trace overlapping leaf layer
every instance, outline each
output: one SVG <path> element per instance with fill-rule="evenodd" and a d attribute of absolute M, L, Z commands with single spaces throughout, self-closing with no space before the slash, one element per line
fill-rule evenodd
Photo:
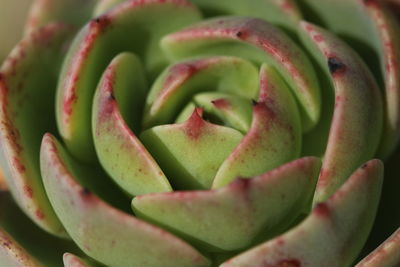
<path fill-rule="evenodd" d="M 0 69 L 0 160 L 9 192 L 0 193 L 0 262 L 14 266 L 155 266 L 352 266 L 367 239 L 376 215 L 383 181 L 383 163 L 375 158 L 386 159 L 394 152 L 400 137 L 400 25 L 384 1 L 353 0 L 125 0 L 80 1 L 76 0 L 35 1 L 33 5 L 23 39 L 12 51 Z M 363 266 L 393 266 L 400 263 L 398 234 L 394 233 L 389 240 L 358 265 Z M 43 246 L 49 247 L 51 255 L 43 254 Z"/>

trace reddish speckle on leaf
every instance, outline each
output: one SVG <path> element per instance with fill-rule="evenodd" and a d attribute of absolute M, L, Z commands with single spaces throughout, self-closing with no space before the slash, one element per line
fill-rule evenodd
<path fill-rule="evenodd" d="M 21 159 L 14 157 L 13 160 L 13 165 L 19 173 L 23 173 L 27 170 L 26 169 L 22 162 L 21 163 Z"/>
<path fill-rule="evenodd" d="M 366 164 L 363 164 L 361 168 L 364 169 L 366 169 L 368 167 L 368 163 L 364 163 Z"/>
<path fill-rule="evenodd" d="M 322 217 L 328 217 L 330 215 L 330 211 L 329 206 L 325 203 L 320 203 L 316 205 L 314 209 L 315 214 Z"/>
<path fill-rule="evenodd" d="M 248 38 L 249 34 L 248 32 L 244 30 L 241 30 L 236 32 L 236 37 L 242 40 L 244 40 Z"/>
<path fill-rule="evenodd" d="M 32 198 L 33 196 L 33 190 L 30 186 L 26 185 L 24 187 L 24 191 L 26 195 L 28 198 Z"/>
<path fill-rule="evenodd" d="M 89 189 L 87 188 L 83 188 L 81 192 L 81 194 L 85 197 L 87 197 L 91 195 L 91 193 Z"/>
<path fill-rule="evenodd" d="M 324 41 L 324 37 L 321 35 L 317 34 L 313 36 L 314 41 L 319 42 L 320 42 Z"/>
<path fill-rule="evenodd" d="M 218 99 L 211 101 L 214 106 L 219 109 L 225 109 L 230 107 L 230 103 L 227 99 L 221 98 L 219 99 Z"/>
<path fill-rule="evenodd" d="M 40 220 L 43 220 L 45 217 L 44 213 L 42 211 L 38 210 L 36 210 L 35 215 L 36 213 L 36 217 Z"/>
<path fill-rule="evenodd" d="M 328 60 L 328 67 L 331 74 L 336 76 L 337 75 L 342 74 L 346 72 L 347 67 L 339 58 L 335 57 L 329 57 Z"/>
<path fill-rule="evenodd" d="M 379 3 L 375 0 L 363 0 L 364 4 L 367 6 L 377 6 L 378 4 Z"/>
<path fill-rule="evenodd" d="M 109 26 L 111 22 L 110 18 L 106 15 L 103 15 L 99 17 L 92 20 L 90 26 L 93 27 L 99 27 L 100 30 L 103 30 Z"/>
<path fill-rule="evenodd" d="M 197 139 L 201 134 L 204 126 L 206 122 L 205 122 L 201 116 L 202 116 L 203 110 L 199 108 L 196 108 L 189 119 L 185 122 L 185 131 L 188 136 L 193 139 Z"/>
<path fill-rule="evenodd" d="M 299 260 L 295 259 L 285 259 L 287 260 L 283 260 L 278 263 L 278 266 L 281 267 L 299 267 L 301 266 L 301 262 L 300 264 Z"/>
<path fill-rule="evenodd" d="M 265 267 L 301 267 L 301 264 L 299 260 L 295 259 L 286 259 L 282 260 L 278 261 L 280 262 L 272 263 L 268 262 L 264 262 L 262 266 Z"/>
<path fill-rule="evenodd" d="M 246 178 L 238 177 L 233 181 L 231 185 L 238 193 L 238 195 L 241 195 L 245 201 L 249 202 L 250 200 L 249 191 L 250 193 L 251 182 L 252 184 L 251 178 Z"/>
<path fill-rule="evenodd" d="M 72 109 L 73 104 L 77 101 L 77 97 L 75 93 L 75 89 L 72 89 L 71 91 L 71 95 L 67 98 L 65 100 L 63 105 L 63 109 L 65 114 L 70 115 L 72 114 Z"/>

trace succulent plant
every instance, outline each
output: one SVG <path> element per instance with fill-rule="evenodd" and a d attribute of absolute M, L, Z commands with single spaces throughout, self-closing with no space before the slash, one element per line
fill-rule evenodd
<path fill-rule="evenodd" d="M 8 189 L 0 192 L 0 266 L 137 266 L 350 266 L 356 262 L 372 228 L 380 200 L 384 174 L 382 161 L 393 154 L 400 139 L 400 28 L 395 16 L 383 1 L 373 0 L 189 0 L 35 0 L 31 9 L 24 36 L 0 67 L 0 162 Z M 357 266 L 398 266 L 400 262 L 400 235 L 398 230 L 388 239 Z M 396 6 L 399 2 L 387 1 Z"/>

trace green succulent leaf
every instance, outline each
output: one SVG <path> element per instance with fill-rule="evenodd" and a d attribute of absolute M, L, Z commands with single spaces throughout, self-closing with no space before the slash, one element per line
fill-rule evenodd
<path fill-rule="evenodd" d="M 93 134 L 95 147 L 100 162 L 105 169 L 116 182 L 119 185 L 132 196 L 154 192 L 167 192 L 172 190 L 171 186 L 162 171 L 149 153 L 136 136 L 130 129 L 126 122 L 131 122 L 132 128 L 137 129 L 140 127 L 140 117 L 143 106 L 143 99 L 146 93 L 146 80 L 140 62 L 137 57 L 129 53 L 122 53 L 114 58 L 103 75 L 94 97 L 93 112 Z"/>
<path fill-rule="evenodd" d="M 33 266 L 37 267 L 40 266 L 62 266 L 62 255 L 66 250 L 81 254 L 81 252 L 72 241 L 58 238 L 45 232 L 36 225 L 21 211 L 13 200 L 9 192 L 0 191 L 0 263 L 4 266 L 20 266 L 18 267 Z"/>
<path fill-rule="evenodd" d="M 330 197 L 359 165 L 373 157 L 378 147 L 382 130 L 383 107 L 378 86 L 370 71 L 365 64 L 354 51 L 338 38 L 317 26 L 306 22 L 302 22 L 299 29 L 300 35 L 305 45 L 315 57 L 317 61 L 330 76 L 335 92 L 335 104 L 331 126 L 322 168 L 316 191 L 314 202 L 316 203 L 324 201 Z M 350 148 L 353 153 L 348 153 Z M 374 123 L 373 129 L 370 124 Z"/>
<path fill-rule="evenodd" d="M 400 248 L 400 227 L 383 243 L 360 262 L 355 267 L 388 267 L 395 266 L 400 264 L 400 252 L 399 254 Z"/>
<path fill-rule="evenodd" d="M 138 55 L 143 62 L 145 70 L 149 72 L 150 81 L 155 74 L 165 66 L 167 62 L 158 45 L 159 40 L 162 36 L 179 28 L 200 19 L 199 11 L 193 6 L 182 0 L 169 0 L 165 1 L 148 0 L 144 1 L 126 1 L 108 13 L 91 21 L 80 31 L 66 57 L 58 86 L 56 115 L 59 131 L 68 148 L 74 156 L 86 162 L 96 160 L 90 127 L 92 98 L 97 84 L 103 71 L 115 55 L 123 51 L 130 51 Z"/>
<path fill-rule="evenodd" d="M 304 158 L 292 162 L 277 169 L 252 179 L 237 179 L 227 186 L 220 189 L 208 191 L 189 191 L 169 193 L 150 194 L 134 198 L 132 202 L 133 209 L 138 216 L 147 218 L 175 231 L 195 239 L 208 245 L 208 250 L 221 250 L 232 251 L 247 248 L 265 232 L 266 235 L 272 236 L 283 224 L 287 225 L 297 218 L 304 207 L 308 205 L 314 189 L 320 166 L 319 160 L 315 158 Z"/>
<path fill-rule="evenodd" d="M 209 0 L 189 0 L 197 6 L 208 16 L 212 16 L 235 15 L 253 17 L 264 19 L 289 31 L 296 32 L 296 25 L 302 17 L 302 15 L 297 5 L 295 0 L 250 0 L 246 1 L 236 0 L 221 0 L 217 1 Z"/>
<path fill-rule="evenodd" d="M 221 265 L 222 267 L 247 266 L 250 261 L 253 266 L 288 266 L 350 266 L 364 243 L 373 223 L 379 200 L 383 176 L 383 164 L 378 160 L 373 160 L 368 162 L 356 171 L 338 191 L 326 201 L 315 206 L 311 214 L 300 224 L 286 233 L 247 251 L 233 258 Z"/>
<path fill-rule="evenodd" d="M 301 143 L 301 129 L 300 118 L 296 104 L 289 90 L 283 81 L 274 69 L 266 65 L 262 65 L 260 72 L 260 91 L 259 102 L 254 103 L 252 125 L 242 141 L 226 159 L 218 170 L 213 183 L 213 188 L 218 188 L 224 186 L 237 177 L 251 177 L 258 175 L 275 168 L 298 157 L 300 153 Z"/>
<path fill-rule="evenodd" d="M 79 0 L 33 0 L 29 15 L 26 21 L 25 30 L 25 34 L 29 34 L 34 31 L 50 23 L 60 22 L 76 27 L 74 28 L 80 27 L 90 18 L 93 8 L 97 1 L 98 0 L 87 0 L 83 1 Z M 71 9 L 72 10 L 76 11 L 72 14 L 70 13 Z"/>
<path fill-rule="evenodd" d="M 400 136 L 400 73 L 399 69 L 400 47 L 400 25 L 393 15 L 381 1 L 343 0 L 328 0 L 324 1 L 316 0 L 301 0 L 309 11 L 309 13 L 313 14 L 312 19 L 321 23 L 346 40 L 361 55 L 373 72 L 384 89 L 385 95 L 385 118 L 382 138 L 378 154 L 382 157 L 386 157 L 392 153 L 398 143 Z"/>
<path fill-rule="evenodd" d="M 13 50 L 0 69 L 0 100 L 2 108 L 0 110 L 0 135 L 1 149 L 0 163 L 10 190 L 22 210 L 43 229 L 58 236 L 67 237 L 64 230 L 48 200 L 43 187 L 38 160 L 41 138 L 46 131 L 56 131 L 54 120 L 54 101 L 56 81 L 62 58 L 62 50 L 66 40 L 70 35 L 69 29 L 63 24 L 51 24 L 26 36 Z"/>
<path fill-rule="evenodd" d="M 399 229 L 383 243 L 382 233 L 391 234 L 398 225 L 398 186 L 396 166 L 400 150 L 388 162 L 382 201 L 377 212 L 383 181 L 383 163 L 374 157 L 389 158 L 400 139 L 400 23 L 393 13 L 400 4 L 397 0 L 119 0 L 34 0 L 26 22 L 24 36 L 0 67 L 0 265 L 44 267 L 129 266 L 304 266 L 347 267 L 362 259 L 357 266 L 397 266 L 400 262 Z M 1 17 L 0 22 L 13 28 Z M 369 236 L 375 217 L 377 221 Z"/>
<path fill-rule="evenodd" d="M 200 92 L 217 90 L 215 91 L 222 92 L 247 98 L 249 102 L 258 96 L 258 76 L 257 69 L 254 65 L 247 61 L 236 57 L 208 57 L 180 62 L 169 67 L 162 73 L 151 88 L 146 101 L 143 122 L 143 128 L 146 129 L 153 126 L 171 122 L 176 115 L 179 108 L 194 95 Z"/>
<path fill-rule="evenodd" d="M 100 199 L 87 189 L 77 183 L 71 164 L 71 160 L 63 148 L 51 134 L 46 134 L 43 139 L 41 150 L 41 166 L 45 188 L 51 202 L 57 214 L 69 234 L 76 244 L 89 256 L 107 265 L 124 266 L 209 266 L 209 261 L 192 247 L 171 234 L 114 208 Z"/>
<path fill-rule="evenodd" d="M 102 265 L 94 262 L 94 261 L 79 257 L 71 253 L 64 253 L 63 257 L 64 267 L 100 267 L 104 265 Z"/>
<path fill-rule="evenodd" d="M 283 32 L 274 26 L 260 19 L 231 16 L 207 20 L 191 26 L 180 31 L 166 36 L 162 40 L 162 47 L 171 60 L 178 60 L 190 57 L 198 56 L 227 55 L 239 56 L 253 61 L 258 64 L 266 62 L 277 68 L 291 88 L 299 101 L 304 131 L 310 130 L 318 121 L 320 114 L 320 95 L 317 78 L 309 60 L 300 48 Z"/>
<path fill-rule="evenodd" d="M 234 129 L 209 123 L 203 120 L 201 116 L 202 110 L 197 108 L 188 120 L 180 124 L 165 125 L 157 126 L 145 131 L 141 135 L 141 140 L 149 150 L 166 173 L 174 187 L 180 189 L 210 189 L 214 178 L 220 166 L 224 160 L 229 154 L 239 143 L 243 136 L 240 132 Z M 216 150 L 211 156 L 210 153 L 214 149 Z M 191 152 L 196 150 L 196 154 Z"/>

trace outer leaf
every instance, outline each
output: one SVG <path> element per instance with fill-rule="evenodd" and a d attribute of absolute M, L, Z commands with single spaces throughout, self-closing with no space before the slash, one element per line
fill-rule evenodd
<path fill-rule="evenodd" d="M 137 219 L 112 207 L 101 200 L 79 184 L 75 180 L 71 161 L 62 147 L 51 135 L 47 134 L 43 139 L 41 151 L 41 166 L 44 184 L 50 200 L 67 231 L 78 246 L 89 256 L 107 265 L 118 266 L 209 266 L 208 260 L 190 246 L 167 232 Z"/>
<path fill-rule="evenodd" d="M 383 109 L 380 92 L 375 80 L 368 68 L 358 55 L 343 42 L 323 29 L 303 21 L 300 25 L 300 34 L 304 43 L 322 67 L 330 75 L 335 91 L 335 107 L 329 136 L 320 177 L 317 186 L 314 202 L 324 201 L 330 197 L 356 168 L 375 154 L 379 144 L 382 128 Z"/>
<path fill-rule="evenodd" d="M 239 0 L 189 0 L 197 6 L 199 6 L 201 10 L 205 12 L 206 16 L 236 15 L 260 18 L 291 31 L 296 32 L 296 26 L 302 16 L 294 0 L 249 0 L 245 1 Z"/>
<path fill-rule="evenodd" d="M 25 26 L 25 34 L 29 34 L 39 28 L 44 26 L 49 23 L 61 22 L 79 27 L 90 18 L 94 6 L 97 2 L 103 0 L 84 0 L 86 1 L 78 0 L 34 0 Z"/>
<path fill-rule="evenodd" d="M 59 236 L 66 236 L 64 229 L 55 215 L 44 191 L 41 179 L 38 159 L 39 155 L 40 141 L 45 131 L 55 131 L 54 118 L 54 105 L 55 89 L 62 53 L 63 46 L 70 32 L 63 24 L 51 24 L 27 36 L 17 45 L 4 63 L 0 70 L 0 138 L 1 148 L 0 163 L 9 188 L 21 209 L 37 224 L 47 231 Z"/>
<path fill-rule="evenodd" d="M 40 263 L 26 252 L 24 248 L 19 245 L 13 238 L 0 228 L 0 241 L 2 245 L 0 247 L 0 261 L 3 266 L 12 267 L 45 267 Z"/>
<path fill-rule="evenodd" d="M 223 250 L 228 251 L 243 249 L 262 239 L 266 235 L 270 237 L 286 227 L 298 216 L 309 203 L 311 198 L 319 171 L 320 163 L 317 158 L 303 158 L 282 166 L 272 171 L 251 179 L 237 179 L 222 189 L 207 191 L 189 191 L 158 194 L 152 194 L 136 197 L 132 202 L 132 206 L 135 212 L 142 216 L 184 235 L 208 245 L 207 249 L 213 251 Z"/>
<path fill-rule="evenodd" d="M 236 17 L 232 16 L 208 20 L 189 27 L 183 30 L 166 36 L 162 41 L 162 45 L 167 54 L 172 60 L 176 60 L 195 56 L 216 55 L 230 55 L 239 56 L 253 61 L 260 64 L 265 62 L 269 63 L 279 71 L 291 88 L 299 101 L 304 131 L 310 130 L 318 121 L 320 114 L 320 94 L 317 79 L 313 68 L 307 57 L 297 45 L 279 29 L 261 19 L 256 19 L 244 17 Z"/>
<path fill-rule="evenodd" d="M 93 20 L 82 29 L 69 50 L 59 82 L 56 103 L 56 116 L 60 133 L 72 154 L 82 160 L 86 161 L 94 161 L 95 156 L 90 127 L 92 98 L 96 87 L 102 73 L 111 60 L 122 51 L 130 51 L 140 56 L 145 68 L 149 72 L 150 80 L 166 65 L 166 60 L 159 47 L 159 39 L 164 35 L 200 19 L 200 15 L 197 9 L 184 0 L 145 0 L 141 1 L 129 0 L 102 16 Z"/>
<path fill-rule="evenodd" d="M 301 0 L 317 18 L 313 18 L 327 27 L 350 43 L 368 64 L 385 89 L 386 103 L 384 132 L 382 136 L 379 152 L 380 157 L 387 157 L 393 152 L 400 137 L 400 25 L 390 12 L 380 0 L 327 0 L 323 1 L 319 0 Z"/>
<path fill-rule="evenodd" d="M 85 259 L 79 257 L 73 254 L 69 253 L 65 253 L 63 256 L 64 267 L 98 267 L 101 265 L 96 263 L 95 263 L 92 261 Z"/>
<path fill-rule="evenodd" d="M 376 249 L 360 262 L 355 267 L 394 267 L 400 265 L 400 228 L 398 228 L 389 238 Z"/>
<path fill-rule="evenodd" d="M 313 211 L 302 223 L 283 235 L 269 241 L 239 255 L 221 265 L 222 267 L 246 266 L 250 263 L 254 266 L 322 266 L 330 267 L 343 266 L 350 266 L 357 256 L 365 241 L 371 228 L 376 212 L 381 190 L 383 174 L 383 164 L 377 160 L 372 160 L 364 165 L 353 174 L 348 180 L 327 202 L 318 204 Z"/>
<path fill-rule="evenodd" d="M 100 16 L 105 13 L 119 4 L 120 4 L 127 0 L 100 0 L 102 1 L 98 1 L 95 7 L 94 12 L 94 17 Z"/>
<path fill-rule="evenodd" d="M 0 265 L 6 267 L 15 266 L 8 262 L 9 260 L 18 266 L 50 266 L 55 267 L 62 266 L 62 261 L 61 257 L 66 250 L 76 253 L 81 253 L 72 241 L 57 238 L 45 232 L 39 228 L 27 217 L 20 210 L 16 205 L 8 192 L 0 192 Z M 7 261 L 2 257 L 8 258 Z"/>

